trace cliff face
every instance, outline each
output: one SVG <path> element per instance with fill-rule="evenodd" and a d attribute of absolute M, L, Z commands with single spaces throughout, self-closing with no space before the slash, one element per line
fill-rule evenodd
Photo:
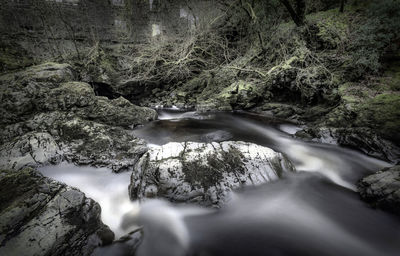
<path fill-rule="evenodd" d="M 50 59 L 61 58 L 71 55 L 81 56 L 98 42 L 106 46 L 118 44 L 142 43 L 152 37 L 161 33 L 175 33 L 187 29 L 193 19 L 193 15 L 188 15 L 188 8 L 184 8 L 183 1 L 131 0 L 35 0 L 16 0 L 12 1 L 0 0 L 0 39 L 1 43 L 0 52 L 1 57 L 0 64 L 0 72 L 19 68 Z"/>

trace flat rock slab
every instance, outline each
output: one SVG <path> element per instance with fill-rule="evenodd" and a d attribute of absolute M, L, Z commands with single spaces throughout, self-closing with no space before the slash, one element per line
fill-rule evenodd
<path fill-rule="evenodd" d="M 227 141 L 228 142 L 198 143 L 192 142 L 178 143 L 174 142 L 161 146 L 155 146 L 139 160 L 132 175 L 130 189 L 130 198 L 142 200 L 146 198 L 163 197 L 175 202 L 192 202 L 208 206 L 217 206 L 229 200 L 229 192 L 242 186 L 262 184 L 279 178 L 286 172 L 294 171 L 294 167 L 283 155 L 272 150 L 252 143 Z"/>

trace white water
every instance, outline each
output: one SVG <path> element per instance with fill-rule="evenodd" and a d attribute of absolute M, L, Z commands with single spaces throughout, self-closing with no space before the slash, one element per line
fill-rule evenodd
<path fill-rule="evenodd" d="M 136 212 L 138 205 L 130 201 L 128 194 L 128 188 L 130 181 L 131 172 L 113 173 L 109 168 L 97 168 L 86 166 L 78 166 L 67 163 L 62 163 L 56 166 L 41 167 L 39 170 L 43 175 L 65 183 L 70 186 L 75 187 L 84 192 L 87 197 L 91 198 L 100 204 L 102 211 L 101 217 L 103 222 L 110 227 L 118 238 L 125 234 L 120 225 L 123 215 L 129 212 Z"/>
<path fill-rule="evenodd" d="M 116 174 L 105 168 L 78 167 L 68 164 L 52 167 L 40 168 L 45 175 L 77 187 L 99 203 L 102 208 L 102 219 L 119 237 L 142 224 L 145 235 L 136 255 L 141 256 L 232 255 L 344 255 L 397 256 L 400 249 L 400 222 L 385 212 L 372 209 L 358 199 L 358 195 L 354 193 L 356 182 L 362 177 L 389 164 L 355 151 L 331 145 L 308 143 L 293 138 L 289 135 L 297 131 L 298 127 L 288 124 L 268 124 L 236 116 L 210 114 L 204 119 L 194 113 L 160 112 L 160 121 L 153 122 L 133 132 L 153 145 L 161 145 L 173 141 L 208 141 L 209 134 L 218 134 L 212 137 L 247 141 L 266 146 L 283 153 L 292 161 L 299 173 L 271 183 L 237 192 L 232 197 L 232 201 L 222 209 L 217 211 L 206 211 L 202 208 L 174 205 L 164 202 L 148 200 L 145 204 L 139 206 L 129 201 L 128 192 L 130 173 Z M 122 249 L 120 243 L 107 248 L 97 250 L 96 255 L 130 255 L 133 249 L 127 245 Z M 119 225 L 124 220 L 126 231 Z"/>

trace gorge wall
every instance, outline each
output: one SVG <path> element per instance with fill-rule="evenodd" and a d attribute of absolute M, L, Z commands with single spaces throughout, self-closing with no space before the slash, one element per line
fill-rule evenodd
<path fill-rule="evenodd" d="M 63 58 L 71 54 L 79 56 L 87 49 L 99 43 L 106 45 L 142 43 L 160 34 L 174 34 L 188 31 L 190 27 L 195 24 L 197 15 L 193 14 L 194 8 L 187 1 L 133 0 L 17 0 L 11 1 L 0 0 L 0 10 L 2 14 L 0 18 L 0 72 L 15 69 L 53 58 Z M 15 60 L 16 55 L 21 58 Z"/>

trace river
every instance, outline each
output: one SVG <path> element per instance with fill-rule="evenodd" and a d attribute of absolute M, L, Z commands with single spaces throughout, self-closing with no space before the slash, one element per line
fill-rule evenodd
<path fill-rule="evenodd" d="M 212 113 L 200 115 L 194 112 L 181 112 L 177 110 L 161 110 L 159 114 L 159 119 L 132 131 L 134 135 L 147 141 L 149 146 L 186 141 L 206 142 L 230 140 L 252 142 L 284 153 L 292 162 L 298 171 L 279 180 L 256 187 L 247 187 L 235 192 L 232 201 L 218 210 L 205 209 L 195 206 L 173 205 L 161 200 L 149 200 L 142 204 L 130 201 L 128 195 L 130 173 L 116 174 L 105 168 L 80 167 L 64 163 L 58 166 L 40 168 L 43 174 L 80 189 L 101 205 L 103 222 L 110 226 L 118 238 L 138 224 L 143 226 L 144 238 L 139 247 L 136 255 L 153 256 L 216 255 L 292 255 L 400 255 L 400 219 L 382 211 L 373 209 L 359 199 L 355 184 L 362 177 L 390 164 L 370 157 L 359 152 L 335 145 L 307 142 L 296 139 L 291 135 L 301 128 L 293 124 L 246 113 Z M 98 251 L 96 255 L 129 255 L 125 251 L 112 246 Z M 127 224 L 124 231 L 120 224 L 123 220 Z"/>

